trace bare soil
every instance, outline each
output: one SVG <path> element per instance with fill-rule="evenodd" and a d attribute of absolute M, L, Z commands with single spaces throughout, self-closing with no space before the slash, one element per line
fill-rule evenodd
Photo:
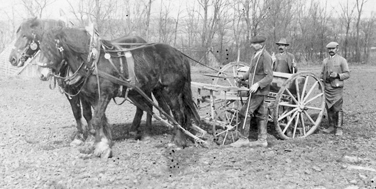
<path fill-rule="evenodd" d="M 287 140 L 278 140 L 274 135 L 271 127 L 268 131 L 268 148 L 247 148 L 235 149 L 225 146 L 213 146 L 208 149 L 192 147 L 178 151 L 165 148 L 165 144 L 170 140 L 171 130 L 157 121 L 153 122 L 154 134 L 149 141 L 136 141 L 127 134 L 136 108 L 128 102 L 120 106 L 111 103 L 106 114 L 114 129 L 115 144 L 113 148 L 114 157 L 109 159 L 90 158 L 86 159 L 81 157 L 77 149 L 69 146 L 75 131 L 75 122 L 68 101 L 57 89 L 49 90 L 48 83 L 35 79 L 27 79 L 14 77 L 0 78 L 0 188 L 135 188 L 314 188 L 318 189 L 359 188 L 376 188 L 376 146 L 375 129 L 376 101 L 374 84 L 376 71 L 375 67 L 357 66 L 351 68 L 351 78 L 345 83 L 344 100 L 345 119 L 344 124 L 344 136 L 340 137 L 319 132 L 304 139 Z M 192 77 L 194 81 L 205 82 L 211 80 L 203 77 L 201 69 L 193 69 Z M 319 67 L 305 69 L 317 72 Z M 321 126 L 326 126 L 328 120 L 324 119 Z"/>

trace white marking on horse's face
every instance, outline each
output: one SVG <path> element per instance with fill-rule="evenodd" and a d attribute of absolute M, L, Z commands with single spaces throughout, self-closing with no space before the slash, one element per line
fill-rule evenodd
<path fill-rule="evenodd" d="M 49 68 L 41 67 L 39 67 L 39 71 L 41 75 L 41 77 L 46 78 L 48 78 L 52 72 L 53 71 Z"/>

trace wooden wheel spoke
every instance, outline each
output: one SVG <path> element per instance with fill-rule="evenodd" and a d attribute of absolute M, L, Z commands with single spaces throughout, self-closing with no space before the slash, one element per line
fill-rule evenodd
<path fill-rule="evenodd" d="M 227 131 L 223 140 L 222 145 L 224 145 L 226 141 L 228 135 L 228 131 Z"/>
<path fill-rule="evenodd" d="M 226 80 L 229 84 L 230 86 L 234 86 L 234 85 L 229 78 L 225 78 L 224 80 Z M 228 74 L 224 73 L 223 72 L 223 76 L 228 76 Z"/>
<path fill-rule="evenodd" d="M 295 117 L 295 122 L 293 134 L 292 138 L 295 138 L 297 127 L 299 120 L 300 114 L 301 113 L 297 112 L 298 113 Z"/>
<path fill-rule="evenodd" d="M 323 109 L 321 108 L 309 106 L 305 106 L 305 108 L 313 110 L 317 110 L 320 111 Z"/>
<path fill-rule="evenodd" d="M 286 113 L 291 112 L 287 109 L 283 111 L 281 115 L 278 116 L 284 116 Z"/>
<path fill-rule="evenodd" d="M 306 136 L 306 132 L 304 119 L 304 115 L 302 114 L 300 114 L 301 122 L 302 123 L 303 135 Z"/>
<path fill-rule="evenodd" d="M 296 104 L 299 104 L 295 97 L 293 95 L 287 87 L 286 90 L 290 96 Z"/>
<path fill-rule="evenodd" d="M 297 113 L 295 112 L 299 109 L 297 108 L 292 109 L 290 112 L 289 112 L 283 115 L 279 116 L 278 121 L 278 122 L 288 116 L 293 113 Z"/>
<path fill-rule="evenodd" d="M 303 111 L 310 121 L 314 124 L 315 124 L 315 122 L 311 117 L 306 111 Z"/>
<path fill-rule="evenodd" d="M 303 103 L 306 104 L 307 104 L 312 101 L 318 98 L 319 97 L 323 96 L 324 93 L 321 93 L 319 94 L 314 97 L 310 99 Z"/>
<path fill-rule="evenodd" d="M 232 67 L 233 76 L 236 76 L 237 74 L 237 66 L 233 66 L 235 67 Z"/>
<path fill-rule="evenodd" d="M 305 80 L 302 92 L 301 99 L 305 99 L 304 94 L 306 90 L 306 85 L 307 87 L 309 77 L 307 76 L 306 75 Z"/>
<path fill-rule="evenodd" d="M 291 107 L 295 108 L 299 106 L 298 105 L 285 103 L 286 102 L 282 102 L 278 105 L 280 106 Z"/>
<path fill-rule="evenodd" d="M 216 134 L 215 136 L 217 136 L 221 135 L 226 132 L 228 131 L 226 130 L 225 130 L 221 132 Z"/>
<path fill-rule="evenodd" d="M 297 100 L 300 101 L 301 101 L 300 93 L 299 89 L 300 91 L 298 83 L 298 78 L 296 78 L 295 81 L 296 90 L 297 94 Z"/>
<path fill-rule="evenodd" d="M 306 101 L 308 97 L 309 97 L 313 90 L 316 86 L 318 83 L 318 81 L 316 81 L 310 89 L 309 91 L 303 100 L 303 102 Z"/>
<path fill-rule="evenodd" d="M 286 125 L 286 126 L 282 132 L 285 133 L 287 129 L 296 116 L 298 112 L 299 111 L 295 111 L 295 112 Z"/>

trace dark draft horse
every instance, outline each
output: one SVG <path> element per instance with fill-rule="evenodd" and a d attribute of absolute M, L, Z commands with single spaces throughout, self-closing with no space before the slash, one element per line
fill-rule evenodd
<path fill-rule="evenodd" d="M 128 63 L 125 57 L 116 52 L 110 52 L 103 48 L 112 46 L 109 41 L 101 40 L 102 43 L 96 67 L 94 66 L 95 62 L 87 62 L 87 58 L 91 50 L 90 48 L 91 38 L 86 31 L 75 28 L 64 28 L 51 30 L 45 33 L 41 41 L 41 52 L 40 61 L 55 72 L 62 66 L 63 62 L 67 62 L 72 71 L 82 76 L 85 80 L 81 92 L 83 97 L 93 105 L 94 111 L 94 116 L 91 123 L 96 132 L 89 135 L 95 137 L 95 142 L 86 141 L 89 145 L 88 151 L 96 156 L 107 157 L 111 157 L 112 136 L 111 127 L 107 120 L 105 113 L 108 104 L 112 98 L 116 97 L 119 90 L 120 85 L 101 76 L 99 73 L 102 72 L 117 78 L 131 78 L 128 69 Z M 190 128 L 192 117 L 200 126 L 200 119 L 197 112 L 196 107 L 192 99 L 190 65 L 186 56 L 175 48 L 165 44 L 148 44 L 141 48 L 136 48 L 131 50 L 132 55 L 135 63 L 134 71 L 137 79 L 136 86 L 146 93 L 144 94 L 149 94 L 154 91 L 158 91 L 169 106 L 176 121 L 185 128 Z M 141 94 L 134 90 L 130 90 L 127 97 L 140 108 L 152 114 L 149 104 Z M 171 141 L 178 146 L 186 146 L 186 135 L 175 125 L 173 137 Z M 123 65 L 124 73 L 119 72 L 121 62 Z"/>
<path fill-rule="evenodd" d="M 13 66 L 22 67 L 28 59 L 36 54 L 40 49 L 40 40 L 44 31 L 54 28 L 62 28 L 66 27 L 64 22 L 59 20 L 31 18 L 23 22 L 18 29 L 16 33 L 16 40 L 9 57 L 9 61 Z M 73 85 L 68 85 L 63 82 L 58 82 L 60 87 L 69 94 L 76 94 L 78 95 L 71 95 L 65 94 L 71 106 L 72 111 L 76 121 L 77 132 L 74 139 L 71 143 L 72 146 L 77 146 L 83 143 L 86 137 L 87 131 L 83 131 L 91 129 L 90 121 L 92 117 L 92 112 L 90 103 L 84 100 L 78 92 L 79 89 Z M 146 129 L 144 134 L 139 128 L 143 112 L 140 108 L 137 108 L 135 116 L 132 124 L 131 131 L 137 131 L 136 139 L 139 139 L 143 136 L 148 135 L 147 131 Z M 111 41 L 115 43 L 146 43 L 146 41 L 140 37 L 136 36 L 124 36 Z M 158 102 L 165 112 L 169 112 L 168 106 L 160 100 L 159 94 L 154 94 Z M 59 75 L 63 77 L 68 74 L 68 70 L 63 68 L 59 71 Z M 151 127 L 151 115 L 148 114 L 146 124 L 146 128 Z M 88 125 L 88 128 L 84 128 L 82 122 L 81 123 L 82 113 Z M 46 76 L 42 74 L 41 77 L 42 80 L 47 80 Z M 121 45 L 121 47 L 130 48 L 130 45 Z M 38 71 L 44 70 L 43 68 Z"/>

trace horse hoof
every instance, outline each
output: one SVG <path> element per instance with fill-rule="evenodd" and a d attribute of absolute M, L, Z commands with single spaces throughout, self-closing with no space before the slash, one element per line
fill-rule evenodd
<path fill-rule="evenodd" d="M 170 149 L 181 150 L 182 148 L 177 146 L 175 143 L 168 143 L 166 146 L 166 148 Z"/>
<path fill-rule="evenodd" d="M 112 157 L 112 152 L 107 139 L 103 139 L 102 137 L 102 140 L 98 143 L 97 143 L 94 151 L 94 155 L 98 157 L 104 158 L 108 158 Z"/>
<path fill-rule="evenodd" d="M 84 146 L 82 147 L 81 147 L 78 149 L 80 153 L 85 154 L 92 154 L 94 150 L 94 147 L 92 146 Z"/>
<path fill-rule="evenodd" d="M 135 131 L 130 131 L 129 134 L 130 136 L 135 137 L 137 136 L 137 132 Z"/>
<path fill-rule="evenodd" d="M 94 146 L 95 141 L 95 137 L 93 135 L 89 135 L 85 141 L 85 145 L 88 146 Z"/>
<path fill-rule="evenodd" d="M 143 135 L 142 137 L 142 141 L 146 141 L 146 142 L 151 140 L 153 138 L 149 135 Z"/>
<path fill-rule="evenodd" d="M 84 141 L 79 139 L 75 138 L 70 144 L 71 147 L 75 147 L 83 145 Z"/>

